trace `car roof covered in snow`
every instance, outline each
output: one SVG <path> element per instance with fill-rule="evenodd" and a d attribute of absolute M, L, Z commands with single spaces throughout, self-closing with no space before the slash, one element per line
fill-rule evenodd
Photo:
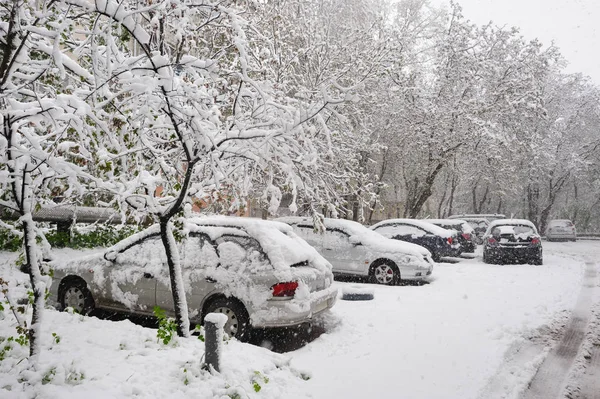
<path fill-rule="evenodd" d="M 431 223 L 436 225 L 453 226 L 461 226 L 464 233 L 469 233 L 473 231 L 473 229 L 466 220 L 458 219 L 424 219 L 423 221 Z"/>
<path fill-rule="evenodd" d="M 537 229 L 534 224 L 530 221 L 525 219 L 499 219 L 491 222 L 486 233 L 487 234 L 492 231 L 493 228 L 500 226 L 516 226 L 521 225 L 531 227 L 537 235 Z"/>
<path fill-rule="evenodd" d="M 413 219 L 408 219 L 390 219 L 382 221 L 372 226 L 371 225 L 371 229 L 375 229 L 382 226 L 391 225 L 398 223 L 409 224 L 427 231 L 435 235 L 442 237 L 451 237 L 454 233 L 450 230 L 437 226 L 431 222 Z"/>
<path fill-rule="evenodd" d="M 229 216 L 209 216 L 207 217 L 196 217 L 185 219 L 184 230 L 188 232 L 201 233 L 205 234 L 213 240 L 224 235 L 248 236 L 256 239 L 276 269 L 285 269 L 292 265 L 306 261 L 310 262 L 319 269 L 329 270 L 331 265 L 311 246 L 294 233 L 293 229 L 287 224 L 278 222 L 252 218 Z M 107 249 L 106 253 L 112 251 L 119 252 L 129 247 L 140 240 L 148 236 L 158 234 L 160 230 L 159 225 L 154 225 L 140 232 L 135 234 Z"/>

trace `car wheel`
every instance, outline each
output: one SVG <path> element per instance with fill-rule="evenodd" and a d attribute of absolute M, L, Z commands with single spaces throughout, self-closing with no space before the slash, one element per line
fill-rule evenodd
<path fill-rule="evenodd" d="M 539 257 L 534 258 L 532 264 L 535 265 L 543 265 L 543 260 L 541 256 Z"/>
<path fill-rule="evenodd" d="M 391 285 L 395 285 L 399 284 L 400 280 L 400 273 L 396 265 L 390 262 L 379 262 L 381 263 L 376 263 L 371 266 L 369 275 L 371 282 L 376 284 Z"/>
<path fill-rule="evenodd" d="M 244 306 L 238 301 L 232 298 L 219 298 L 209 303 L 203 315 L 205 316 L 210 313 L 219 313 L 227 316 L 227 321 L 224 326 L 224 332 L 230 336 L 242 341 L 247 341 L 249 337 L 250 327 L 249 316 Z"/>
<path fill-rule="evenodd" d="M 79 314 L 87 315 L 94 309 L 95 305 L 92 295 L 84 281 L 79 279 L 70 279 L 61 283 L 62 287 L 59 300 L 63 310 L 69 307 Z"/>
<path fill-rule="evenodd" d="M 493 263 L 491 258 L 484 249 L 483 256 L 483 262 L 487 264 L 491 264 Z"/>

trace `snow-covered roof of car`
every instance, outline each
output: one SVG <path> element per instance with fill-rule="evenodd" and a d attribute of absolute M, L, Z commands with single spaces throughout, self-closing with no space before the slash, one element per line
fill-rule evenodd
<path fill-rule="evenodd" d="M 323 221 L 326 229 L 339 229 L 357 237 L 360 242 L 382 251 L 397 252 L 403 252 L 409 254 L 424 256 L 431 254 L 427 249 L 415 244 L 391 239 L 384 237 L 378 233 L 359 223 L 350 220 L 340 219 L 324 218 Z M 294 225 L 297 224 L 306 224 L 313 227 L 313 219 L 309 217 L 293 217 L 283 217 L 276 219 L 278 221 Z"/>
<path fill-rule="evenodd" d="M 453 236 L 453 232 L 447 229 L 442 228 L 430 222 L 420 220 L 412 219 L 389 219 L 380 222 L 372 226 L 371 225 L 371 229 L 387 225 L 398 223 L 409 224 L 427 231 L 438 236 L 443 237 L 449 237 Z"/>
<path fill-rule="evenodd" d="M 499 219 L 491 222 L 486 233 L 487 234 L 494 228 L 500 226 L 514 226 L 519 225 L 528 226 L 532 228 L 537 235 L 537 229 L 534 224 L 530 221 L 525 219 Z"/>
<path fill-rule="evenodd" d="M 257 240 L 275 268 L 280 269 L 285 269 L 294 264 L 306 261 L 310 262 L 320 269 L 329 270 L 329 264 L 315 249 L 295 234 L 291 226 L 278 222 L 251 218 L 228 216 L 211 216 L 207 217 L 197 217 L 186 219 L 184 229 L 190 232 L 204 233 L 213 240 L 224 235 L 231 234 L 251 237 Z M 114 251 L 119 253 L 141 239 L 160 232 L 159 225 L 154 225 L 142 231 L 131 236 L 109 248 L 106 252 Z"/>
<path fill-rule="evenodd" d="M 473 231 L 473 229 L 466 220 L 458 219 L 424 219 L 423 221 L 438 225 L 442 225 L 447 226 L 445 225 L 454 226 L 461 226 L 464 233 L 469 233 Z"/>

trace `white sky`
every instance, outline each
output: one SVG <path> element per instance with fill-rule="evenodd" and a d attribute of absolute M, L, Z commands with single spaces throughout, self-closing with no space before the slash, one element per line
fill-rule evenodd
<path fill-rule="evenodd" d="M 581 72 L 592 77 L 596 84 L 600 84 L 600 0 L 456 0 L 463 8 L 463 13 L 466 18 L 480 25 L 492 21 L 499 26 L 517 26 L 526 39 L 538 38 L 544 45 L 548 45 L 553 41 L 568 62 L 567 72 Z M 449 4 L 449 0 L 432 0 L 433 4 Z"/>

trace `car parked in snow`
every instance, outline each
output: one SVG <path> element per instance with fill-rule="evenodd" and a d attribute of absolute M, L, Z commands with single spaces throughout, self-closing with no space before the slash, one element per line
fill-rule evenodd
<path fill-rule="evenodd" d="M 476 238 L 474 230 L 467 221 L 459 219 L 424 219 L 424 221 L 430 223 L 448 230 L 454 230 L 458 232 L 457 237 L 458 241 L 461 246 L 462 252 L 467 253 L 474 253 L 477 245 L 476 242 Z"/>
<path fill-rule="evenodd" d="M 577 234 L 575 226 L 572 221 L 565 219 L 557 219 L 549 221 L 545 236 L 548 241 L 563 240 L 577 241 Z"/>
<path fill-rule="evenodd" d="M 528 220 L 520 219 L 500 219 L 491 222 L 484 236 L 483 262 L 488 263 L 498 263 L 502 264 L 511 263 L 529 263 L 537 265 L 543 265 L 543 259 L 541 238 L 534 224 Z"/>
<path fill-rule="evenodd" d="M 299 236 L 313 246 L 326 258 L 332 263 L 334 273 L 363 276 L 368 276 L 371 282 L 379 284 L 396 285 L 402 280 L 420 281 L 424 279 L 432 273 L 433 261 L 430 252 L 422 247 L 385 238 L 366 227 L 354 221 L 339 219 L 324 218 L 322 222 L 326 230 L 322 232 L 317 231 L 313 219 L 308 217 L 284 217 L 276 219 L 292 226 Z"/>
<path fill-rule="evenodd" d="M 225 332 L 242 340 L 247 339 L 251 327 L 279 327 L 299 325 L 333 306 L 337 296 L 337 289 L 332 286 L 333 276 L 330 263 L 308 244 L 294 233 L 290 226 L 277 222 L 235 217 L 206 217 L 187 220 L 183 230 L 189 233 L 178 245 L 180 260 L 191 324 L 200 324 L 208 313 L 214 312 L 228 315 Z M 154 306 L 164 309 L 167 315 L 174 315 L 173 299 L 165 253 L 159 233 L 159 228 L 155 225 L 126 239 L 98 254 L 55 265 L 51 294 L 62 308 L 70 307 L 83 314 L 88 313 L 95 308 L 129 312 L 142 315 L 152 315 Z"/>
<path fill-rule="evenodd" d="M 428 249 L 431 253 L 434 260 L 438 261 L 445 256 L 457 256 L 461 253 L 461 249 L 458 239 L 458 232 L 454 230 L 448 230 L 440 227 L 428 222 L 414 219 L 388 219 L 371 226 L 372 230 L 388 238 L 407 242 L 419 245 Z"/>

